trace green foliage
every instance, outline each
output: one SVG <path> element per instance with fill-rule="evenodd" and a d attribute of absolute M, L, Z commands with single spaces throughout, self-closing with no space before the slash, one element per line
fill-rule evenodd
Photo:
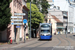
<path fill-rule="evenodd" d="M 39 11 L 39 10 L 35 4 L 31 4 L 31 27 L 37 29 L 39 27 L 39 23 L 42 23 L 44 20 L 44 15 L 40 12 Z M 29 11 L 28 15 L 29 27 L 30 25 L 30 13 Z M 27 3 L 27 8 L 30 9 L 30 3 Z M 35 25 L 35 26 L 34 27 L 34 25 Z"/>
<path fill-rule="evenodd" d="M 37 1 L 38 0 L 33 0 L 32 4 L 33 3 L 36 4 L 38 8 L 40 9 L 39 4 L 40 4 L 42 8 L 41 12 L 44 14 L 47 14 L 48 13 L 47 9 L 51 6 L 49 5 L 47 0 L 43 0 Z M 30 0 L 26 1 L 28 2 L 32 1 Z M 41 1 L 41 2 L 40 3 L 40 1 Z M 37 2 L 38 3 L 36 3 L 36 2 Z"/>
<path fill-rule="evenodd" d="M 13 0 L 0 0 L 0 31 L 2 31 L 6 29 L 8 24 L 10 23 L 10 17 L 11 15 L 9 6 L 11 1 Z"/>
<path fill-rule="evenodd" d="M 47 14 L 49 12 L 47 10 L 50 5 L 49 5 L 47 0 L 43 0 L 41 4 L 42 8 L 43 8 L 42 11 L 43 14 Z"/>

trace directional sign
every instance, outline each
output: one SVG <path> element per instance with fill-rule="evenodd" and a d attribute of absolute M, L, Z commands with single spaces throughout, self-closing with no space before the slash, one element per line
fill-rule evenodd
<path fill-rule="evenodd" d="M 27 15 L 24 13 L 14 13 L 14 15 Z"/>
<path fill-rule="evenodd" d="M 16 28 L 20 28 L 20 26 L 16 26 Z"/>
<path fill-rule="evenodd" d="M 27 23 L 27 20 L 25 19 L 24 18 L 23 23 Z"/>
<path fill-rule="evenodd" d="M 11 18 L 22 18 L 22 16 L 11 16 Z"/>
<path fill-rule="evenodd" d="M 10 23 L 13 25 L 22 25 L 24 23 Z"/>
<path fill-rule="evenodd" d="M 21 20 L 10 20 L 13 21 L 23 21 Z"/>

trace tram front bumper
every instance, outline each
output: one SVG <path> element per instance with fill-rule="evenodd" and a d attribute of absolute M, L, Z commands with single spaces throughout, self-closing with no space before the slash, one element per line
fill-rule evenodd
<path fill-rule="evenodd" d="M 46 36 L 40 35 L 40 39 L 51 39 L 53 37 L 51 36 Z"/>

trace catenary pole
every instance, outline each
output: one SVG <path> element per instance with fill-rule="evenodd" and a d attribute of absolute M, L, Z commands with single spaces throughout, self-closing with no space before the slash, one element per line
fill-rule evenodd
<path fill-rule="evenodd" d="M 31 0 L 30 3 L 30 37 L 29 37 L 31 40 Z"/>

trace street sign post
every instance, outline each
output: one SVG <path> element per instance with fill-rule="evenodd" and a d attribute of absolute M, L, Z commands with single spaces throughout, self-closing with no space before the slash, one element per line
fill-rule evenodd
<path fill-rule="evenodd" d="M 24 44 L 25 42 L 25 36 L 26 26 L 27 20 L 25 19 L 23 20 L 24 26 Z"/>
<path fill-rule="evenodd" d="M 25 42 L 25 36 L 26 26 L 27 20 L 25 19 L 23 20 L 24 26 L 24 44 Z"/>
<path fill-rule="evenodd" d="M 16 39 L 17 37 L 16 42 L 19 42 L 19 38 L 20 28 L 19 30 L 20 26 L 18 26 L 23 24 L 22 17 L 22 16 L 27 14 L 23 13 L 14 13 L 15 16 L 11 16 L 11 20 L 12 24 L 11 22 L 12 25 L 17 25 L 16 28 L 18 28 L 18 32 L 17 30 L 18 33 Z"/>

